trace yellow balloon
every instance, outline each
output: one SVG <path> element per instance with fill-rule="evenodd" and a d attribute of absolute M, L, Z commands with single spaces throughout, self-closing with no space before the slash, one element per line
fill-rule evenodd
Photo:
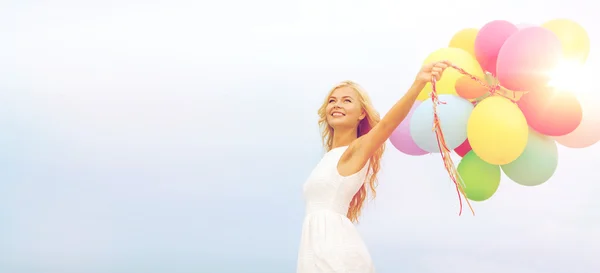
<path fill-rule="evenodd" d="M 481 67 L 474 57 L 464 50 L 457 48 L 442 48 L 429 55 L 423 63 L 424 64 L 446 60 L 450 61 L 453 64 L 463 69 L 467 72 L 481 79 L 484 79 L 484 73 Z M 439 94 L 448 94 L 457 95 L 455 88 L 455 82 L 463 75 L 453 68 L 447 68 L 442 77 L 436 84 L 436 89 Z M 432 91 L 432 87 L 431 83 L 428 83 L 416 99 L 421 101 L 430 98 L 430 92 Z"/>
<path fill-rule="evenodd" d="M 584 28 L 576 22 L 566 19 L 553 19 L 541 25 L 543 27 L 553 32 L 560 40 L 563 48 L 563 53 L 565 58 L 584 63 L 589 55 L 590 47 L 590 40 L 588 34 Z"/>
<path fill-rule="evenodd" d="M 506 98 L 496 95 L 487 98 L 480 102 L 473 110 L 467 124 L 467 136 L 472 149 L 478 157 L 487 162 L 494 165 L 502 165 L 507 164 L 517 159 L 523 152 L 527 144 L 529 131 L 527 122 L 523 114 L 517 105 Z"/>
<path fill-rule="evenodd" d="M 456 33 L 452 38 L 449 44 L 449 47 L 458 48 L 465 50 L 473 56 L 475 56 L 475 50 L 474 52 L 475 44 L 475 40 L 479 30 L 475 28 L 466 28 L 468 29 L 463 29 Z"/>

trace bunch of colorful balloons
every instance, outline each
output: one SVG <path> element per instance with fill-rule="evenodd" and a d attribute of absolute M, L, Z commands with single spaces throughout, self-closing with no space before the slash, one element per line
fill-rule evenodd
<path fill-rule="evenodd" d="M 463 29 L 453 36 L 448 46 L 431 53 L 423 63 L 447 59 L 463 71 L 449 68 L 436 84 L 436 95 L 441 104 L 436 104 L 436 110 L 446 147 L 462 157 L 456 170 L 464 187 L 464 195 L 468 200 L 481 201 L 489 199 L 499 187 L 502 172 L 514 182 L 527 186 L 536 186 L 548 181 L 557 169 L 558 161 L 557 143 L 570 148 L 582 148 L 591 146 L 600 140 L 600 105 L 597 100 L 585 96 L 588 90 L 576 90 L 574 82 L 586 81 L 591 79 L 571 78 L 573 85 L 557 86 L 553 83 L 565 73 L 581 68 L 585 65 L 590 49 L 590 40 L 584 28 L 575 22 L 567 19 L 555 19 L 540 25 L 517 25 L 504 20 L 491 21 L 479 29 Z M 409 115 L 392 134 L 390 141 L 400 152 L 415 156 L 441 152 L 442 147 L 433 129 L 435 100 L 431 99 L 432 85 L 428 84 L 420 95 Z M 569 70 L 564 73 L 559 70 L 568 66 Z"/>

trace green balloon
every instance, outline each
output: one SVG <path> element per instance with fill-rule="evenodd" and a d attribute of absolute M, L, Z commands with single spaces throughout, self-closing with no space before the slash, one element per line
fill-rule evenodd
<path fill-rule="evenodd" d="M 465 194 L 468 199 L 474 201 L 483 201 L 488 199 L 494 195 L 499 186 L 501 178 L 501 173 L 499 165 L 492 165 L 482 160 L 473 151 L 469 151 L 462 159 L 458 165 L 457 170 L 465 186 Z"/>
<path fill-rule="evenodd" d="M 525 186 L 534 186 L 539 185 L 549 180 L 557 168 L 558 164 L 558 151 L 556 141 L 551 138 L 534 131 L 530 127 L 527 146 L 521 155 L 511 163 L 501 166 L 503 171 L 512 181 Z"/>

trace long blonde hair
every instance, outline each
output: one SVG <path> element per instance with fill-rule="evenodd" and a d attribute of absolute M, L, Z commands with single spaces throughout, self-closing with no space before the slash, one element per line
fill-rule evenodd
<path fill-rule="evenodd" d="M 335 90 L 342 87 L 349 87 L 355 90 L 357 94 L 363 110 L 366 114 L 365 118 L 359 122 L 357 133 L 357 137 L 364 135 L 370 131 L 380 120 L 380 114 L 375 110 L 369 97 L 365 90 L 357 84 L 351 81 L 345 81 L 332 88 L 318 112 L 320 118 L 318 123 L 322 131 L 322 141 L 327 151 L 332 149 L 334 129 L 327 123 L 326 114 L 326 109 L 329 99 L 328 99 Z M 369 160 L 369 166 L 363 186 L 359 190 L 354 196 L 348 208 L 347 217 L 353 222 L 358 222 L 364 204 L 367 198 L 367 188 L 370 188 L 372 199 L 376 197 L 377 175 L 380 169 L 380 161 L 385 148 L 385 144 L 376 150 Z"/>

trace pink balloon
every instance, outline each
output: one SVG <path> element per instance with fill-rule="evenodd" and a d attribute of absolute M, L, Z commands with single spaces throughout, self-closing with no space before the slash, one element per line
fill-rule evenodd
<path fill-rule="evenodd" d="M 564 136 L 554 137 L 557 142 L 562 145 L 571 148 L 585 148 L 591 146 L 600 141 L 600 109 L 598 106 L 599 99 L 595 99 L 590 96 L 581 96 L 579 99 L 583 109 L 583 119 L 577 128 L 572 132 Z"/>
<path fill-rule="evenodd" d="M 502 85 L 510 90 L 517 91 L 534 91 L 547 85 L 550 79 L 550 74 L 556 67 L 562 57 L 562 48 L 561 43 L 557 36 L 551 31 L 542 27 L 529 27 L 520 30 L 507 39 L 498 54 L 496 70 L 498 80 Z"/>
<path fill-rule="evenodd" d="M 481 28 L 478 33 L 475 40 L 475 51 L 476 59 L 484 70 L 496 75 L 496 64 L 499 52 L 506 39 L 518 31 L 518 28 L 510 22 L 502 20 L 496 20 L 488 23 Z"/>
<path fill-rule="evenodd" d="M 389 139 L 396 149 L 403 153 L 410 155 L 417 156 L 428 154 L 429 153 L 418 147 L 412 138 L 410 132 L 410 123 L 411 117 L 415 109 L 419 106 L 421 102 L 417 101 L 413 105 L 411 109 L 406 117 L 398 127 L 394 130 Z"/>

